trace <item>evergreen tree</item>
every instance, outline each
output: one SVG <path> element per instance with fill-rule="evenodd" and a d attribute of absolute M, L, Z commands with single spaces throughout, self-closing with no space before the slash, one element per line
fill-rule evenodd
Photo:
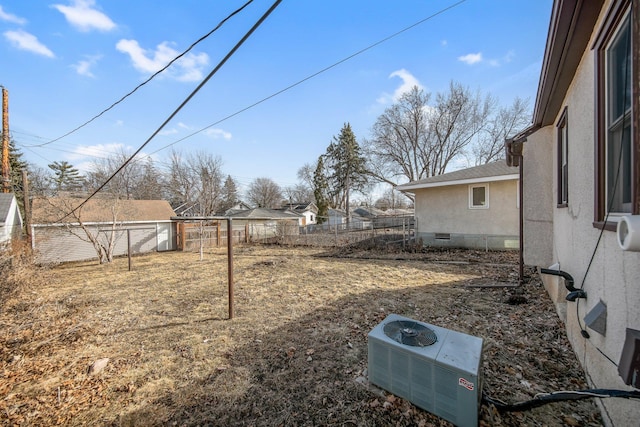
<path fill-rule="evenodd" d="M 52 179 L 55 191 L 73 191 L 81 188 L 84 178 L 80 175 L 79 171 L 66 161 L 62 161 L 60 162 L 56 161 L 47 166 L 53 171 L 54 175 Z"/>
<path fill-rule="evenodd" d="M 221 199 L 222 197 L 221 210 L 221 214 L 232 208 L 239 201 L 238 197 L 238 193 L 237 186 L 235 182 L 230 175 L 228 175 L 223 185 Z"/>
<path fill-rule="evenodd" d="M 349 123 L 345 123 L 338 137 L 334 137 L 326 152 L 327 166 L 331 171 L 329 178 L 330 185 L 334 197 L 339 207 L 344 207 L 347 212 L 347 217 L 349 220 L 349 199 L 351 190 L 362 190 L 367 183 L 366 168 L 365 166 L 366 162 L 359 145 Z"/>
<path fill-rule="evenodd" d="M 318 159 L 315 171 L 313 177 L 314 192 L 315 202 L 318 209 L 317 218 L 319 224 L 325 222 L 328 216 L 329 201 L 328 196 L 328 185 L 324 163 L 322 154 Z"/>
<path fill-rule="evenodd" d="M 22 159 L 22 152 L 15 147 L 15 142 L 12 140 L 10 140 L 9 145 L 9 153 L 10 173 L 11 183 L 14 191 L 17 197 L 21 196 L 23 188 L 22 177 L 22 171 L 27 168 L 27 162 Z"/>

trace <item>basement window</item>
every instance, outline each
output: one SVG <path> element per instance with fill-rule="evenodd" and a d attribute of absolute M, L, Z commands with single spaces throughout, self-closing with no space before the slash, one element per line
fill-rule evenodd
<path fill-rule="evenodd" d="M 488 197 L 489 193 L 488 184 L 482 185 L 469 185 L 469 209 L 489 209 L 489 201 Z"/>

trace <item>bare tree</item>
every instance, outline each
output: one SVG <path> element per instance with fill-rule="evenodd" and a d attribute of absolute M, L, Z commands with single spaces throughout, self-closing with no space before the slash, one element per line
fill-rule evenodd
<path fill-rule="evenodd" d="M 371 140 L 365 142 L 368 160 L 367 170 L 374 179 L 394 185 L 401 181 L 413 181 L 444 173 L 453 160 L 464 154 L 467 148 L 483 130 L 496 105 L 496 101 L 489 95 L 482 97 L 479 92 L 474 94 L 467 88 L 456 82 L 451 82 L 447 93 L 437 93 L 434 106 L 428 105 L 432 95 L 416 87 L 401 96 L 397 103 L 388 108 L 376 121 L 373 127 Z"/>
<path fill-rule="evenodd" d="M 301 184 L 306 186 L 309 188 L 313 188 L 314 183 L 313 178 L 315 170 L 315 165 L 310 164 L 306 162 L 303 166 L 298 169 L 297 174 L 297 178 L 300 180 Z"/>
<path fill-rule="evenodd" d="M 496 105 L 496 101 L 489 95 L 482 98 L 479 92 L 474 95 L 469 89 L 451 81 L 449 93 L 437 95 L 436 105 L 431 115 L 430 125 L 433 130 L 435 148 L 432 152 L 431 170 L 430 176 L 439 175 L 445 173 L 447 167 L 453 159 L 464 153 L 465 149 L 484 128 Z"/>
<path fill-rule="evenodd" d="M 173 151 L 171 157 L 170 176 L 168 180 L 168 190 L 172 205 L 185 207 L 184 213 L 190 216 L 198 216 L 205 217 L 214 215 L 222 208 L 224 201 L 222 162 L 221 158 L 205 152 L 197 152 L 184 156 L 177 151 Z M 200 220 L 198 229 L 200 240 L 200 259 L 203 260 L 204 242 L 204 236 L 207 230 L 207 220 Z"/>
<path fill-rule="evenodd" d="M 161 200 L 165 199 L 166 193 L 166 186 L 165 177 L 163 173 L 157 169 L 151 157 L 147 157 L 146 159 L 141 161 L 142 165 L 142 170 L 137 183 L 134 189 L 133 194 L 134 198 L 140 200 Z"/>
<path fill-rule="evenodd" d="M 115 174 L 109 183 L 103 188 L 103 192 L 109 193 L 113 197 L 121 199 L 148 200 L 159 200 L 165 198 L 165 181 L 163 173 L 157 169 L 151 157 L 135 159 L 120 169 L 131 155 L 123 149 L 105 158 L 94 161 L 91 166 L 91 170 L 87 175 L 87 180 L 90 188 L 95 189 L 100 186 Z"/>
<path fill-rule="evenodd" d="M 374 205 L 375 207 L 383 210 L 392 209 L 403 209 L 408 207 L 411 200 L 407 196 L 391 187 L 386 190 L 380 198 L 376 200 Z"/>
<path fill-rule="evenodd" d="M 33 197 L 49 197 L 54 193 L 51 185 L 52 179 L 51 173 L 44 168 L 33 164 L 28 164 L 28 171 L 30 192 Z"/>
<path fill-rule="evenodd" d="M 269 178 L 256 178 L 249 186 L 246 196 L 249 201 L 256 206 L 266 208 L 279 208 L 283 198 L 281 189 L 277 183 Z"/>
<path fill-rule="evenodd" d="M 473 153 L 476 165 L 486 164 L 504 158 L 504 142 L 507 138 L 516 134 L 525 128 L 530 124 L 531 116 L 529 101 L 516 97 L 510 107 L 501 107 L 496 115 L 490 119 L 484 130 L 480 135 L 473 148 Z"/>
<path fill-rule="evenodd" d="M 368 171 L 378 181 L 396 185 L 398 181 L 407 179 L 411 181 L 418 180 L 429 176 L 430 170 L 432 143 L 429 122 L 429 106 L 430 94 L 425 93 L 414 85 L 411 91 L 403 94 L 397 103 L 386 109 L 384 113 L 376 120 L 372 129 L 372 139 L 365 142 L 365 149 L 368 155 Z"/>
<path fill-rule="evenodd" d="M 284 187 L 283 192 L 285 199 L 292 203 L 299 203 L 312 201 L 314 199 L 313 190 L 305 184 L 296 184 L 298 185 Z"/>
<path fill-rule="evenodd" d="M 170 175 L 168 181 L 168 190 L 171 203 L 175 206 L 187 204 L 190 208 L 189 214 L 200 216 L 210 216 L 215 214 L 220 208 L 222 204 L 223 182 L 222 161 L 219 157 L 203 152 L 199 152 L 185 156 L 175 151 L 171 155 Z"/>

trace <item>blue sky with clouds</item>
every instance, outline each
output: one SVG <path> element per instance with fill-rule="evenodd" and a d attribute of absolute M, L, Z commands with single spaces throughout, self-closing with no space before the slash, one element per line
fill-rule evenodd
<path fill-rule="evenodd" d="M 245 186 L 258 177 L 270 177 L 282 186 L 295 185 L 297 170 L 306 163 L 314 163 L 346 121 L 350 123 L 358 139 L 366 138 L 377 117 L 403 92 L 415 84 L 432 93 L 445 91 L 451 79 L 496 97 L 506 106 L 517 96 L 534 102 L 551 10 L 552 0 L 294 0 L 285 0 L 179 113 L 142 151 L 164 166 L 172 148 L 183 153 L 206 152 L 221 156 L 224 171 Z M 272 0 L 256 0 L 177 62 L 110 111 L 79 130 L 55 142 L 47 143 L 73 130 L 121 98 L 215 26 L 247 1 L 155 0 L 0 0 L 0 84 L 9 90 L 10 132 L 27 160 L 45 167 L 49 162 L 65 160 L 84 170 L 93 160 L 123 149 L 132 152 L 148 139 L 272 4 Z M 240 111 L 417 23 L 413 27 L 245 111 Z"/>

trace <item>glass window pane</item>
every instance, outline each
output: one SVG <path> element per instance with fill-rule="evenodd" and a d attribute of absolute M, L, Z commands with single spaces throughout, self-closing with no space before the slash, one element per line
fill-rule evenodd
<path fill-rule="evenodd" d="M 475 187 L 472 189 L 473 197 L 473 206 L 484 206 L 485 204 L 485 187 Z"/>
<path fill-rule="evenodd" d="M 607 128 L 606 155 L 606 193 L 607 211 L 619 213 L 631 212 L 632 190 L 632 167 L 631 132 L 631 103 L 632 85 L 631 76 L 632 72 L 631 49 L 630 15 L 626 16 L 606 53 L 607 85 Z"/>
<path fill-rule="evenodd" d="M 609 117 L 608 122 L 610 126 L 622 118 L 623 114 L 631 107 L 631 82 L 630 78 L 631 74 L 631 56 L 630 19 L 628 15 L 620 30 L 607 52 L 607 61 L 609 109 Z"/>

